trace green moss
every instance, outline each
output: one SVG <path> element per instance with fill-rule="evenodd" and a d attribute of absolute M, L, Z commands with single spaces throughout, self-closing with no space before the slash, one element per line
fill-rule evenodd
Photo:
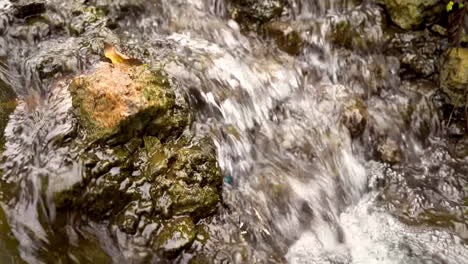
<path fill-rule="evenodd" d="M 190 215 L 199 218 L 209 216 L 215 212 L 220 201 L 220 197 L 218 192 L 215 188 L 208 186 L 202 187 L 196 186 L 188 186 L 182 182 L 178 184 L 174 184 L 168 189 L 169 196 L 173 202 L 172 205 L 172 211 L 174 215 Z"/>
<path fill-rule="evenodd" d="M 142 168 L 142 174 L 147 180 L 152 181 L 156 177 L 162 173 L 166 172 L 168 168 L 169 158 L 171 154 L 168 151 L 161 143 L 157 137 L 144 137 L 144 146 L 140 153 L 139 160 L 143 163 L 147 165 Z"/>
<path fill-rule="evenodd" d="M 342 21 L 332 26 L 332 27 L 329 37 L 330 42 L 336 45 L 343 47 L 347 49 L 353 49 L 364 50 L 368 47 L 370 42 L 372 42 L 371 38 L 367 38 L 364 34 L 359 32 L 355 25 L 351 26 L 348 21 Z"/>
<path fill-rule="evenodd" d="M 150 135 L 156 135 L 159 139 L 164 140 L 168 137 L 178 137 L 188 122 L 188 116 L 187 109 L 183 109 L 175 106 L 175 95 L 171 88 L 166 76 L 160 71 L 150 72 L 144 67 L 134 67 L 122 74 L 126 74 L 138 85 L 143 85 L 142 97 L 145 99 L 145 106 L 140 109 L 137 113 L 122 120 L 114 126 L 107 126 L 98 119 L 94 117 L 95 113 L 93 108 L 97 105 L 106 105 L 107 101 L 100 102 L 98 101 L 94 102 L 89 100 L 98 100 L 101 98 L 89 98 L 94 82 L 98 82 L 103 78 L 110 78 L 112 77 L 101 76 L 97 73 L 77 79 L 69 86 L 69 90 L 72 96 L 74 108 L 86 135 L 89 140 L 102 142 L 106 141 L 110 144 L 115 144 L 122 143 L 146 133 Z M 135 102 L 140 99 L 134 98 Z M 106 97 L 101 97 L 102 101 Z"/>
<path fill-rule="evenodd" d="M 383 4 L 391 19 L 394 23 L 403 29 L 407 30 L 421 28 L 425 22 L 431 22 L 437 20 L 442 15 L 444 11 L 445 5 L 443 1 L 435 0 L 379 0 L 380 3 Z"/>
<path fill-rule="evenodd" d="M 80 158 L 84 164 L 83 180 L 69 189 L 55 194 L 58 211 L 67 210 L 77 210 L 96 221 L 111 223 L 127 234 L 138 236 L 145 226 L 150 224 L 162 227 L 151 243 L 160 253 L 172 257 L 193 243 L 198 228 L 194 228 L 194 222 L 215 213 L 221 201 L 222 177 L 215 156 L 214 148 L 211 140 L 204 138 L 194 140 L 187 129 L 190 123 L 189 107 L 176 98 L 175 94 L 167 77 L 163 71 L 150 71 L 145 67 L 131 67 L 125 73 L 125 81 L 131 80 L 137 84 L 131 94 L 137 94 L 138 98 L 132 106 L 140 107 L 135 114 L 127 116 L 111 127 L 106 127 L 94 113 L 93 96 L 98 96 L 102 90 L 100 86 L 103 78 L 95 73 L 76 79 L 69 88 L 72 98 L 73 106 L 84 136 L 76 147 L 81 154 Z M 115 89 L 108 92 L 112 96 L 122 90 Z M 108 68 L 101 72 L 113 72 Z M 114 80 L 106 83 L 114 85 Z M 199 243 L 206 243 L 203 238 Z"/>
<path fill-rule="evenodd" d="M 209 239 L 210 238 L 209 231 L 207 226 L 202 224 L 198 224 L 196 227 L 196 232 L 197 234 L 195 240 L 201 243 L 201 244 L 205 244 Z"/>
<path fill-rule="evenodd" d="M 440 85 L 444 92 L 448 94 L 450 98 L 453 105 L 464 105 L 466 96 L 468 92 L 468 48 L 455 48 L 450 51 L 446 61 L 442 67 L 440 75 Z"/>
<path fill-rule="evenodd" d="M 191 243 L 195 240 L 196 234 L 196 229 L 194 223 L 189 217 L 185 217 L 171 220 L 165 223 L 161 231 L 155 238 L 152 243 L 153 248 L 159 252 L 159 253 L 169 257 L 172 257 L 185 248 L 191 245 Z"/>
<path fill-rule="evenodd" d="M 108 11 L 106 8 L 102 7 L 90 6 L 84 7 L 80 6 L 80 7 L 72 12 L 74 16 L 71 22 L 68 26 L 69 32 L 73 35 L 79 35 L 85 32 L 87 27 L 96 23 L 106 18 Z"/>
<path fill-rule="evenodd" d="M 301 50 L 303 45 L 303 41 L 301 36 L 298 31 L 293 30 L 289 24 L 284 22 L 272 22 L 265 25 L 265 29 L 266 35 L 274 39 L 279 48 L 284 51 L 292 55 L 298 55 Z"/>
<path fill-rule="evenodd" d="M 231 0 L 232 4 L 230 11 L 231 17 L 238 22 L 243 30 L 256 30 L 260 28 L 260 26 L 276 18 L 280 17 L 283 13 L 288 2 L 284 0 L 268 0 L 264 1 L 250 0 Z"/>
<path fill-rule="evenodd" d="M 0 208 L 0 263 L 16 263 L 20 264 L 25 263 L 21 258 L 19 254 L 18 248 L 19 244 L 11 232 L 10 227 L 8 223 L 7 218 L 1 206 Z"/>
<path fill-rule="evenodd" d="M 0 78 L 0 134 L 0 151 L 3 151 L 4 145 L 5 144 L 4 131 L 9 120 L 10 115 L 15 109 L 17 105 L 15 99 L 16 99 L 16 95 L 12 88 L 8 85 L 2 80 Z"/>
<path fill-rule="evenodd" d="M 206 264 L 213 263 L 212 257 L 211 259 L 210 257 L 203 255 L 196 255 L 189 260 L 188 264 Z"/>

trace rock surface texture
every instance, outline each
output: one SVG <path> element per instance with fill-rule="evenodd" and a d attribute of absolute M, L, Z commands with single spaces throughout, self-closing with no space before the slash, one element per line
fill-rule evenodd
<path fill-rule="evenodd" d="M 379 0 L 384 5 L 386 10 L 390 16 L 392 22 L 403 29 L 416 29 L 421 27 L 426 22 L 434 21 L 438 15 L 442 14 L 445 6 L 443 1 L 435 0 Z"/>
<path fill-rule="evenodd" d="M 174 257 L 182 249 L 190 246 L 196 235 L 196 225 L 199 220 L 213 214 L 220 203 L 222 178 L 210 142 L 205 139 L 194 140 L 184 131 L 190 122 L 187 106 L 182 100 L 178 100 L 167 78 L 162 71 L 150 71 L 146 66 L 132 67 L 116 64 L 100 63 L 92 73 L 75 78 L 69 86 L 73 102 L 73 108 L 81 126 L 82 141 L 75 146 L 79 153 L 79 158 L 84 166 L 83 179 L 68 189 L 53 194 L 58 211 L 78 210 L 95 221 L 108 221 L 122 232 L 145 240 L 163 256 Z"/>
<path fill-rule="evenodd" d="M 466 104 L 466 97 L 468 94 L 468 48 L 453 48 L 449 53 L 447 59 L 442 68 L 440 76 L 440 85 L 444 92 L 448 94 L 451 100 L 454 105 L 462 105 Z"/>

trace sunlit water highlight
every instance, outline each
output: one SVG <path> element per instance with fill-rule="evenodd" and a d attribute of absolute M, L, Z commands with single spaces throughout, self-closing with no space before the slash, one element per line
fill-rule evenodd
<path fill-rule="evenodd" d="M 212 225 L 212 239 L 204 250 L 211 253 L 217 263 L 418 263 L 468 263 L 468 248 L 457 236 L 430 228 L 406 226 L 383 209 L 376 206 L 373 181 L 383 176 L 386 165 L 373 161 L 371 142 L 381 135 L 395 135 L 407 146 L 405 155 L 418 167 L 431 160 L 430 155 L 422 150 L 429 147 L 418 131 L 418 125 L 407 128 L 399 109 L 415 101 L 418 106 L 418 118 L 430 124 L 437 124 L 437 117 L 426 111 L 432 108 L 423 95 L 405 90 L 397 75 L 399 65 L 394 58 L 384 56 L 380 46 L 383 37 L 380 14 L 371 2 L 354 8 L 350 1 L 292 1 L 288 17 L 299 24 L 306 45 L 298 58 L 288 55 L 260 38 L 244 35 L 235 21 L 228 19 L 227 4 L 219 0 L 175 0 L 158 2 L 148 7 L 142 16 L 119 21 L 125 38 L 147 47 L 154 54 L 158 53 L 157 44 L 165 43 L 176 58 L 165 68 L 176 79 L 180 92 L 188 94 L 198 119 L 194 129 L 212 136 L 217 148 L 218 160 L 224 175 L 232 177 L 234 183 L 225 185 L 224 196 L 227 207 Z M 129 259 L 138 259 L 139 249 L 121 248 L 107 241 L 110 235 L 99 226 L 90 224 L 73 231 L 73 224 L 80 221 L 71 216 L 65 233 L 76 240 L 64 249 L 52 252 L 60 239 L 55 237 L 43 217 L 54 219 L 54 210 L 49 198 L 40 195 L 43 180 L 52 183 L 49 188 L 62 188 L 79 179 L 80 166 L 70 161 L 69 150 L 53 143 L 72 130 L 74 124 L 69 116 L 70 98 L 64 89 L 51 90 L 49 84 L 36 84 L 41 79 L 34 70 L 35 61 L 49 54 L 40 54 L 41 46 L 28 49 L 31 53 L 24 62 L 9 61 L 19 67 L 0 67 L 1 78 L 9 81 L 19 94 L 31 94 L 28 88 L 40 90 L 40 104 L 32 111 L 21 104 L 12 116 L 6 131 L 7 141 L 5 170 L 25 179 L 18 188 L 17 204 L 5 206 L 13 233 L 21 244 L 20 253 L 23 259 L 31 263 L 46 262 L 51 256 L 65 252 L 79 263 L 79 239 L 99 244 L 117 264 Z M 363 53 L 338 50 L 326 39 L 331 23 L 342 20 L 359 21 L 377 44 L 371 52 Z M 353 141 L 348 131 L 342 124 L 342 112 L 349 100 L 360 97 L 366 100 L 370 115 L 369 128 L 361 140 Z M 79 72 L 96 60 L 74 52 L 69 68 Z M 81 38 L 59 40 L 53 44 L 68 50 Z M 432 125 L 428 136 L 436 143 L 441 135 L 437 125 Z M 379 78 L 373 74 L 375 65 L 381 65 L 387 78 Z M 17 44 L 10 37 L 0 38 L 5 48 Z M 151 55 L 149 60 L 156 63 L 159 57 Z M 96 237 L 85 235 L 87 230 L 94 232 Z M 247 249 L 247 260 L 240 256 Z M 177 260 L 183 263 L 188 260 L 183 256 Z M 0 3 L 0 10 L 10 8 Z M 57 182 L 58 177 L 70 182 Z"/>

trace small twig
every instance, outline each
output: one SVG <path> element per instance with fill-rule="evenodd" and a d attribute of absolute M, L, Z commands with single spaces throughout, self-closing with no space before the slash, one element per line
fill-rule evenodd
<path fill-rule="evenodd" d="M 464 111 L 465 110 L 466 129 L 467 134 L 468 132 L 468 91 L 466 94 L 465 107 Z"/>
<path fill-rule="evenodd" d="M 447 122 L 447 127 L 449 126 L 454 112 L 455 112 L 455 109 L 459 107 L 459 105 L 461 96 L 462 95 L 458 96 L 456 103 L 453 108 L 449 117 L 448 124 Z"/>

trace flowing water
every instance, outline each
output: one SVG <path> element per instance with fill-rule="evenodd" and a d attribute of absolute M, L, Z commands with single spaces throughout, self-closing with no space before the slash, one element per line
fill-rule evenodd
<path fill-rule="evenodd" d="M 223 195 L 226 205 L 211 224 L 210 240 L 202 250 L 219 263 L 468 263 L 467 234 L 463 208 L 454 203 L 464 199 L 468 161 L 453 157 L 432 98 L 432 92 L 399 79 L 399 61 L 383 52 L 384 35 L 381 25 L 385 19 L 373 1 L 364 1 L 360 6 L 344 0 L 291 0 L 286 19 L 299 27 L 305 45 L 298 56 L 292 56 L 279 50 L 275 45 L 253 34 L 241 34 L 239 25 L 228 17 L 229 4 L 222 0 L 145 1 L 145 10 L 131 10 L 118 24 L 116 31 L 128 43 L 146 47 L 150 51 L 145 60 L 155 64 L 164 53 L 175 54 L 165 68 L 174 78 L 181 93 L 187 94 L 198 119 L 193 130 L 212 137 L 216 145 L 219 164 L 224 175 L 233 181 L 224 185 Z M 45 34 L 39 26 L 25 32 L 11 26 L 11 4 L 0 0 L 0 78 L 12 86 L 27 103 L 20 103 L 11 118 L 6 130 L 5 174 L 21 177 L 21 186 L 10 186 L 6 193 L 16 193 L 14 203 L 3 204 L 11 230 L 3 232 L 8 238 L 0 247 L 3 263 L 21 263 L 16 254 L 29 263 L 107 263 L 110 255 L 114 263 L 123 263 L 139 254 L 137 249 L 121 247 L 110 239 L 109 231 L 97 224 L 81 223 L 79 216 L 70 216 L 63 226 L 65 237 L 46 223 L 54 218 L 53 202 L 40 190 L 67 186 L 79 179 L 80 169 L 67 148 L 59 146 L 72 131 L 74 125 L 68 111 L 71 106 L 69 95 L 60 86 L 52 89 L 52 80 L 65 82 L 56 72 L 78 73 L 86 70 L 99 59 L 90 42 L 87 49 L 75 48 L 91 38 L 107 38 L 106 34 L 92 28 L 79 36 Z M 403 195 L 413 213 L 427 203 L 452 201 L 446 206 L 461 211 L 461 219 L 454 230 L 420 225 L 408 225 L 391 215 L 399 209 L 381 202 L 382 183 L 401 187 L 394 196 Z M 334 23 L 349 21 L 360 25 L 375 44 L 366 51 L 350 51 L 333 47 L 326 37 Z M 368 108 L 369 118 L 364 135 L 354 139 L 343 123 L 343 112 L 351 101 L 363 101 Z M 379 161 L 374 148 L 386 137 L 396 141 L 403 150 L 401 165 L 393 166 Z M 63 62 L 58 69 L 37 68 L 45 60 Z M 105 252 L 100 260 L 87 259 L 86 255 L 101 247 Z M 51 0 L 58 11 L 63 7 L 61 19 L 67 20 L 68 5 Z M 446 186 L 444 196 L 433 189 L 435 183 Z M 190 253 L 176 259 L 181 263 L 187 263 Z M 121 1 L 112 1 L 116 12 Z M 16 253 L 14 237 L 20 244 Z M 1 220 L 3 229 L 7 229 L 6 220 Z M 454 178 L 459 185 L 449 184 Z M 429 188 L 434 194 L 424 193 Z"/>

